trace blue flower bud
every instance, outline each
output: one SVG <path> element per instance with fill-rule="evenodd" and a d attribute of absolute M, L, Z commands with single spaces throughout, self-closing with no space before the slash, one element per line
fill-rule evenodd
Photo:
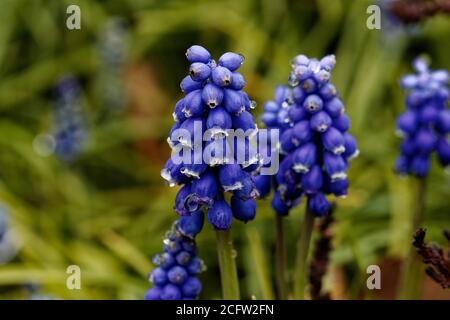
<path fill-rule="evenodd" d="M 434 133 L 429 129 L 427 129 L 423 128 L 418 131 L 414 139 L 416 146 L 417 150 L 423 154 L 430 154 L 433 150 L 434 149 L 436 144 L 436 140 L 437 140 Z"/>
<path fill-rule="evenodd" d="M 323 100 L 324 99 L 326 101 L 330 100 L 336 97 L 337 95 L 337 91 L 336 87 L 332 84 L 331 83 L 327 83 L 327 84 L 322 86 L 319 90 L 319 93 Z"/>
<path fill-rule="evenodd" d="M 421 124 L 424 125 L 430 125 L 434 123 L 438 117 L 439 111 L 434 105 L 428 105 L 423 107 L 422 111 L 420 113 L 419 119 Z"/>
<path fill-rule="evenodd" d="M 397 122 L 397 128 L 403 133 L 408 134 L 412 134 L 416 131 L 418 123 L 416 114 L 412 110 L 408 110 L 398 117 Z"/>
<path fill-rule="evenodd" d="M 438 82 L 443 85 L 446 85 L 449 81 L 450 77 L 450 73 L 446 70 L 437 70 L 431 73 L 431 79 L 434 81 Z"/>
<path fill-rule="evenodd" d="M 238 114 L 244 111 L 245 110 L 244 97 L 241 93 L 240 91 L 236 91 L 228 89 L 224 89 L 224 98 L 223 103 L 225 110 L 231 114 Z"/>
<path fill-rule="evenodd" d="M 230 164 L 226 164 L 219 167 L 219 180 L 224 191 L 231 191 L 241 189 L 243 188 L 243 180 L 247 177 L 247 173 L 241 169 L 240 165 L 235 163 Z"/>
<path fill-rule="evenodd" d="M 213 83 L 221 87 L 229 86 L 231 84 L 232 74 L 230 70 L 226 68 L 221 66 L 217 66 L 217 67 L 213 69 L 212 74 L 211 73 Z"/>
<path fill-rule="evenodd" d="M 301 82 L 301 86 L 303 90 L 306 94 L 310 94 L 316 91 L 317 87 L 317 84 L 313 79 L 309 78 Z"/>
<path fill-rule="evenodd" d="M 202 210 L 198 210 L 198 211 L 193 212 L 188 216 L 184 216 L 180 217 L 178 224 L 178 230 L 185 236 L 192 239 L 202 230 L 204 218 L 204 215 Z"/>
<path fill-rule="evenodd" d="M 219 58 L 218 62 L 219 66 L 222 66 L 230 70 L 230 71 L 234 71 L 239 68 L 244 61 L 244 57 L 241 55 L 236 53 L 230 52 L 226 52 Z"/>
<path fill-rule="evenodd" d="M 164 246 L 164 251 L 168 253 L 173 255 L 177 253 L 181 250 L 181 246 L 179 242 L 170 240 L 165 238 L 163 248 Z"/>
<path fill-rule="evenodd" d="M 350 126 L 350 122 L 349 118 L 346 114 L 342 114 L 335 118 L 334 118 L 332 123 L 333 127 L 334 127 L 343 133 L 347 131 L 348 130 Z"/>
<path fill-rule="evenodd" d="M 223 137 L 227 135 L 227 130 L 232 128 L 232 119 L 228 112 L 227 113 L 223 107 L 217 107 L 209 111 L 208 117 L 206 123 L 206 127 L 211 130 L 212 138 Z"/>
<path fill-rule="evenodd" d="M 412 157 L 417 151 L 416 145 L 414 139 L 410 138 L 405 138 L 407 139 L 404 139 L 400 146 L 400 149 L 402 154 L 408 157 Z"/>
<path fill-rule="evenodd" d="M 331 125 L 332 124 L 332 120 L 328 113 L 324 111 L 321 111 L 311 116 L 310 123 L 311 129 L 312 129 L 319 132 L 326 132 Z"/>
<path fill-rule="evenodd" d="M 184 100 L 184 106 L 182 110 L 186 118 L 195 117 L 201 116 L 205 109 L 205 107 L 202 98 L 202 91 L 200 90 L 196 90 L 187 94 L 183 100 Z"/>
<path fill-rule="evenodd" d="M 325 170 L 330 177 L 331 177 L 332 181 L 338 180 L 345 179 L 347 178 L 346 169 L 347 169 L 347 165 L 343 158 L 339 155 L 335 155 L 335 154 L 329 152 L 325 152 L 324 157 L 324 164 Z"/>
<path fill-rule="evenodd" d="M 275 88 L 274 96 L 275 100 L 275 103 L 276 101 L 277 105 L 282 106 L 284 102 L 286 102 L 290 99 L 292 94 L 290 88 L 287 87 L 283 85 L 280 85 Z"/>
<path fill-rule="evenodd" d="M 164 285 L 167 281 L 168 279 L 166 271 L 162 270 L 164 269 L 160 267 L 156 267 L 152 272 L 150 277 L 152 282 L 156 285 Z"/>
<path fill-rule="evenodd" d="M 292 91 L 293 99 L 296 104 L 301 105 L 303 104 L 305 97 L 306 99 L 306 94 L 302 88 L 298 86 L 297 86 L 292 89 Z"/>
<path fill-rule="evenodd" d="M 179 266 L 174 266 L 168 271 L 167 276 L 170 282 L 174 284 L 180 284 L 184 283 L 188 276 L 188 275 L 185 269 Z"/>
<path fill-rule="evenodd" d="M 312 130 L 311 130 L 309 121 L 305 120 L 298 122 L 294 125 L 293 129 L 293 135 L 300 145 L 308 142 L 312 140 L 313 134 Z"/>
<path fill-rule="evenodd" d="M 197 62 L 208 63 L 211 57 L 210 53 L 204 48 L 198 45 L 194 45 L 189 48 L 188 48 L 186 52 L 186 56 L 189 62 L 194 63 L 192 62 Z"/>
<path fill-rule="evenodd" d="M 187 207 L 187 203 L 189 198 L 191 195 L 191 188 L 190 184 L 186 184 L 178 191 L 177 195 L 176 195 L 174 208 L 177 213 L 182 216 L 186 215 L 190 215 L 192 211 L 196 211 L 198 209 L 198 205 L 193 208 Z"/>
<path fill-rule="evenodd" d="M 281 151 L 285 153 L 288 153 L 292 151 L 299 145 L 299 141 L 296 140 L 294 136 L 294 132 L 292 128 L 289 128 L 282 133 L 280 139 L 280 143 Z"/>
<path fill-rule="evenodd" d="M 320 64 L 321 68 L 326 69 L 324 70 L 330 71 L 333 69 L 336 63 L 336 60 L 335 55 L 331 54 L 324 57 L 320 60 Z"/>
<path fill-rule="evenodd" d="M 445 135 L 449 133 L 450 133 L 450 111 L 448 110 L 442 110 L 437 117 L 435 125 L 435 129 L 441 134 Z"/>
<path fill-rule="evenodd" d="M 335 154 L 341 154 L 346 151 L 345 146 L 345 141 L 344 137 L 339 130 L 335 129 L 334 127 L 330 127 L 328 130 L 321 135 L 323 146 L 329 151 Z"/>
<path fill-rule="evenodd" d="M 186 118 L 183 112 L 184 106 L 184 99 L 185 98 L 181 99 L 176 103 L 174 111 L 172 115 L 174 119 L 174 121 L 182 123 Z"/>
<path fill-rule="evenodd" d="M 256 133 L 256 127 L 252 114 L 247 111 L 243 111 L 238 115 L 232 115 L 232 121 L 234 130 L 235 129 L 241 129 L 245 132 L 250 129 L 252 133 L 249 135 L 251 136 Z"/>
<path fill-rule="evenodd" d="M 271 101 L 268 101 L 264 104 L 263 109 L 265 112 L 276 113 L 279 111 L 280 107 L 275 101 L 269 100 Z"/>
<path fill-rule="evenodd" d="M 330 181 L 328 186 L 330 193 L 332 193 L 337 197 L 345 198 L 347 196 L 349 183 L 347 179 L 341 179 L 343 180 Z"/>
<path fill-rule="evenodd" d="M 428 156 L 418 155 L 414 157 L 413 157 L 411 161 L 410 167 L 410 171 L 414 174 L 419 177 L 423 177 L 426 176 L 429 170 L 430 166 L 430 162 Z"/>
<path fill-rule="evenodd" d="M 323 109 L 323 102 L 321 98 L 317 95 L 309 95 L 305 100 L 303 104 L 303 107 L 308 111 L 311 113 L 315 113 Z"/>
<path fill-rule="evenodd" d="M 260 196 L 257 188 L 252 177 L 249 173 L 244 173 L 244 177 L 241 181 L 242 185 L 242 188 L 234 190 L 233 193 L 234 196 L 239 198 L 243 200 L 254 199 L 258 198 Z"/>
<path fill-rule="evenodd" d="M 163 287 L 163 288 L 160 296 L 162 300 L 180 300 L 181 298 L 181 293 L 179 288 L 178 287 L 178 286 L 172 284 L 168 284 Z"/>
<path fill-rule="evenodd" d="M 194 62 L 196 63 L 192 63 L 189 69 L 189 74 L 192 79 L 192 80 L 201 82 L 207 80 L 211 74 L 211 69 L 207 64 L 198 62 Z"/>
<path fill-rule="evenodd" d="M 269 128 L 272 127 L 276 127 L 278 123 L 278 115 L 274 113 L 268 112 L 264 112 L 261 117 L 261 121 Z"/>
<path fill-rule="evenodd" d="M 263 198 L 267 196 L 270 193 L 272 180 L 271 176 L 267 175 L 259 175 L 252 177 L 252 178 L 256 188 L 258 191 L 260 197 Z"/>
<path fill-rule="evenodd" d="M 175 258 L 178 264 L 182 266 L 187 266 L 190 264 L 192 256 L 191 255 L 188 251 L 181 251 L 181 252 L 177 254 Z"/>
<path fill-rule="evenodd" d="M 164 167 L 161 172 L 161 177 L 163 178 L 168 182 L 169 186 L 174 186 L 177 184 L 185 183 L 187 180 L 186 176 L 182 174 L 181 170 L 183 166 L 182 164 L 174 164 L 170 158 L 166 163 Z"/>
<path fill-rule="evenodd" d="M 309 171 L 304 174 L 301 178 L 301 186 L 304 191 L 308 194 L 312 194 L 318 192 L 321 188 L 323 184 L 323 178 L 322 171 L 319 165 L 315 165 L 311 167 Z"/>
<path fill-rule="evenodd" d="M 231 199 L 231 206 L 233 214 L 234 217 L 239 220 L 245 222 L 247 222 L 254 219 L 255 218 L 256 210 L 256 204 L 255 200 L 251 199 L 245 200 L 240 199 L 239 197 L 233 196 Z"/>
<path fill-rule="evenodd" d="M 189 273 L 189 274 L 194 275 L 201 273 L 205 268 L 204 262 L 200 259 L 198 257 L 194 257 L 189 265 L 187 269 Z"/>
<path fill-rule="evenodd" d="M 160 295 L 161 297 L 162 289 L 160 288 L 155 286 L 155 287 L 149 289 L 146 293 L 144 297 L 144 300 L 161 300 Z"/>
<path fill-rule="evenodd" d="M 294 105 L 288 109 L 288 114 L 290 122 L 295 123 L 300 122 L 298 121 L 306 120 L 309 116 L 309 112 L 307 111 L 303 108 L 300 106 Z"/>
<path fill-rule="evenodd" d="M 198 203 L 209 207 L 213 204 L 214 200 L 219 194 L 219 188 L 216 177 L 212 172 L 207 172 L 202 175 L 199 179 L 193 180 L 190 192 L 194 200 Z"/>
<path fill-rule="evenodd" d="M 217 200 L 214 204 L 207 212 L 207 219 L 213 226 L 217 230 L 227 230 L 231 227 L 232 219 L 232 210 L 224 200 Z"/>
<path fill-rule="evenodd" d="M 290 127 L 290 121 L 288 113 L 288 110 L 284 108 L 282 108 L 278 113 L 277 117 L 278 125 L 280 129 L 285 129 Z"/>
<path fill-rule="evenodd" d="M 345 159 L 349 160 L 353 159 L 358 156 L 359 152 L 357 145 L 356 140 L 351 134 L 345 133 L 344 136 L 344 143 L 345 151 L 343 155 Z"/>
<path fill-rule="evenodd" d="M 331 74 L 330 73 L 330 72 L 324 69 L 323 69 L 316 73 L 314 74 L 314 78 L 316 81 L 318 83 L 322 85 L 327 83 L 330 79 Z"/>
<path fill-rule="evenodd" d="M 294 151 L 292 161 L 293 161 L 293 165 L 292 169 L 297 172 L 304 173 L 308 172 L 311 167 L 316 163 L 317 155 L 317 146 L 313 143 L 308 143 L 301 146 Z"/>
<path fill-rule="evenodd" d="M 192 91 L 197 90 L 202 88 L 202 84 L 203 83 L 192 80 L 191 75 L 190 77 L 189 75 L 184 78 L 183 79 L 180 84 L 180 89 L 181 87 L 182 92 L 186 94 Z"/>
<path fill-rule="evenodd" d="M 166 252 L 164 252 L 164 253 L 156 255 L 153 257 L 152 262 L 156 265 L 161 267 L 166 270 L 175 264 L 175 258 L 170 254 Z"/>
<path fill-rule="evenodd" d="M 183 285 L 182 285 L 181 289 L 184 296 L 188 297 L 193 298 L 197 297 L 200 293 L 202 288 L 200 281 L 197 278 L 193 277 L 189 277 Z"/>
<path fill-rule="evenodd" d="M 288 214 L 291 207 L 281 198 L 281 195 L 279 191 L 275 192 L 274 196 L 271 202 L 271 205 L 272 207 L 278 215 L 283 215 L 281 216 L 288 215 Z"/>
<path fill-rule="evenodd" d="M 204 103 L 208 105 L 210 108 L 214 108 L 221 104 L 223 99 L 224 94 L 222 89 L 219 87 L 211 83 L 207 83 L 204 88 L 203 87 L 202 96 L 201 94 Z"/>
<path fill-rule="evenodd" d="M 438 141 L 436 145 L 436 151 L 440 162 L 442 166 L 446 167 L 450 165 L 450 144 L 446 138 L 442 137 Z"/>
<path fill-rule="evenodd" d="M 233 72 L 232 74 L 230 88 L 234 90 L 240 90 L 244 88 L 246 84 L 246 82 L 244 78 L 241 74 L 237 72 Z"/>
<path fill-rule="evenodd" d="M 328 114 L 332 117 L 335 118 L 339 116 L 343 113 L 344 109 L 344 106 L 342 102 L 339 98 L 336 97 L 330 100 L 325 103 L 325 109 Z"/>
<path fill-rule="evenodd" d="M 308 65 L 310 61 L 310 59 L 306 56 L 307 55 L 299 54 L 292 59 L 291 63 L 294 65 Z"/>
<path fill-rule="evenodd" d="M 311 195 L 308 202 L 308 207 L 310 211 L 314 214 L 318 216 L 322 216 L 326 215 L 329 211 L 331 207 L 330 203 L 328 201 L 323 193 L 316 193 L 318 194 Z"/>

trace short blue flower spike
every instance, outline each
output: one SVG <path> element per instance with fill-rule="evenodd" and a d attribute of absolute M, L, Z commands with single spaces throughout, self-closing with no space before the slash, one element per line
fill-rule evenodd
<path fill-rule="evenodd" d="M 198 274 L 206 269 L 204 263 L 197 256 L 197 251 L 195 242 L 193 239 L 200 230 L 203 223 L 203 213 L 196 212 L 190 216 L 183 217 L 173 225 L 172 229 L 166 234 L 164 241 L 164 252 L 160 254 L 155 255 L 152 260 L 157 267 L 149 274 L 149 281 L 154 285 L 146 292 L 144 300 L 177 300 L 194 299 L 198 298 L 202 288 L 200 280 L 197 278 Z"/>
<path fill-rule="evenodd" d="M 403 141 L 400 147 L 400 155 L 397 159 L 395 165 L 396 172 L 403 175 L 413 175 L 419 177 L 424 177 L 428 174 L 430 167 L 430 155 L 435 152 L 442 166 L 448 168 L 450 165 L 450 145 L 447 137 L 450 132 L 450 111 L 447 107 L 450 98 L 450 91 L 448 85 L 450 77 L 448 70 L 438 70 L 434 71 L 430 70 L 427 61 L 421 58 L 416 58 L 412 64 L 417 74 L 410 74 L 403 77 L 400 82 L 401 87 L 406 90 L 408 94 L 405 101 L 407 110 L 400 115 L 397 120 L 397 131 L 403 137 Z"/>

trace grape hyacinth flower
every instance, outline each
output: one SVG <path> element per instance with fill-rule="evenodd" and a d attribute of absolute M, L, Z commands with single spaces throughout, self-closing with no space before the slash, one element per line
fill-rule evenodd
<path fill-rule="evenodd" d="M 53 135 L 56 143 L 56 147 L 55 151 L 58 157 L 67 162 L 73 161 L 83 148 L 87 140 L 87 130 L 80 100 L 81 89 L 76 79 L 72 76 L 68 75 L 59 79 L 55 88 L 56 102 L 54 117 L 55 127 Z"/>
<path fill-rule="evenodd" d="M 292 208 L 299 204 L 303 196 L 307 198 L 305 218 L 303 222 L 299 241 L 294 291 L 296 298 L 303 299 L 307 268 L 306 262 L 313 225 L 314 217 L 321 217 L 327 215 L 331 207 L 328 196 L 345 197 L 349 186 L 347 175 L 347 171 L 350 160 L 358 155 L 358 151 L 355 138 L 348 132 L 350 124 L 349 118 L 344 112 L 344 105 L 338 94 L 336 87 L 330 82 L 331 72 L 336 62 L 334 55 L 328 55 L 320 60 L 310 58 L 304 55 L 298 55 L 292 61 L 292 70 L 289 76 L 289 83 L 292 87 L 292 99 L 288 110 L 289 122 L 289 128 L 283 130 L 280 139 L 280 151 L 283 156 L 279 171 L 275 177 L 277 185 L 277 189 L 272 200 L 272 206 L 279 215 L 287 215 Z"/>
<path fill-rule="evenodd" d="M 448 71 L 444 70 L 438 70 L 434 71 L 430 70 L 427 62 L 423 58 L 418 58 L 413 62 L 413 66 L 417 74 L 410 74 L 403 77 L 400 83 L 402 88 L 408 92 L 406 100 L 406 111 L 401 114 L 397 120 L 397 131 L 403 138 L 400 148 L 400 155 L 397 159 L 395 166 L 396 171 L 400 174 L 407 175 L 413 175 L 422 178 L 426 176 L 430 168 L 430 157 L 434 152 L 437 156 L 442 167 L 448 168 L 450 164 L 450 144 L 448 138 L 450 131 L 450 111 L 447 107 L 450 97 L 450 92 L 448 85 L 450 75 Z"/>
<path fill-rule="evenodd" d="M 233 216 L 245 223 L 255 218 L 255 199 L 258 195 L 252 177 L 258 168 L 259 159 L 257 153 L 252 156 L 245 150 L 247 156 L 244 163 L 237 163 L 236 149 L 230 158 L 228 151 L 232 149 L 227 138 L 229 129 L 239 129 L 256 134 L 257 128 L 249 111 L 254 106 L 243 89 L 246 80 L 236 71 L 243 62 L 243 56 L 229 52 L 222 55 L 216 63 L 206 49 L 196 44 L 187 50 L 186 57 L 190 63 L 189 74 L 181 82 L 180 86 L 185 96 L 176 103 L 173 115 L 175 122 L 167 141 L 173 150 L 181 151 L 188 154 L 187 162 L 176 163 L 170 158 L 161 173 L 171 187 L 177 184 L 183 185 L 176 198 L 175 210 L 180 216 L 188 215 L 203 208 L 205 209 L 208 222 L 217 230 L 228 230 L 231 226 Z M 193 137 L 197 134 L 202 138 L 207 129 L 210 135 L 208 141 L 194 141 Z M 231 206 L 224 199 L 224 192 L 232 193 Z M 248 148 L 248 137 L 244 144 L 237 145 L 237 149 Z M 202 150 L 212 151 L 203 160 Z"/>
<path fill-rule="evenodd" d="M 153 271 L 149 273 L 149 281 L 153 283 L 153 287 L 146 292 L 144 300 L 189 300 L 198 298 L 202 287 L 197 275 L 206 269 L 202 260 L 198 258 L 196 244 L 193 238 L 200 230 L 203 222 L 203 213 L 196 213 L 189 217 L 183 217 L 174 224 L 163 240 L 164 246 L 163 253 L 153 256 L 153 263 L 157 266 Z"/>
<path fill-rule="evenodd" d="M 400 82 L 401 87 L 406 90 L 407 96 L 405 100 L 406 110 L 397 118 L 397 131 L 403 138 L 400 148 L 400 155 L 397 159 L 395 165 L 396 172 L 401 175 L 411 175 L 417 177 L 417 194 L 416 199 L 417 203 L 411 224 L 413 230 L 418 230 L 425 210 L 426 184 L 426 179 L 431 166 L 431 155 L 435 153 L 441 165 L 448 169 L 450 165 L 450 144 L 448 138 L 450 131 L 450 111 L 447 106 L 450 99 L 450 91 L 448 86 L 450 75 L 447 70 L 430 70 L 427 60 L 417 57 L 413 62 L 413 67 L 417 73 L 404 76 Z M 415 299 L 419 297 L 419 287 L 414 284 L 421 280 L 415 272 L 420 267 L 414 258 L 414 251 L 411 247 L 402 267 L 402 279 L 398 296 L 403 299 Z M 411 290 L 411 286 L 417 290 Z"/>
<path fill-rule="evenodd" d="M 243 55 L 230 52 L 223 54 L 216 62 L 205 48 L 195 45 L 186 50 L 186 58 L 190 62 L 189 73 L 181 82 L 180 87 L 185 96 L 176 103 L 173 114 L 175 123 L 170 131 L 168 142 L 172 150 L 172 156 L 166 163 L 161 175 L 171 186 L 182 185 L 175 199 L 175 211 L 182 217 L 205 211 L 207 220 L 216 229 L 219 258 L 224 295 L 228 299 L 237 299 L 239 295 L 237 276 L 229 231 L 234 218 L 246 222 L 254 219 L 256 212 L 255 198 L 259 196 L 253 178 L 259 168 L 261 160 L 250 143 L 257 133 L 257 128 L 250 111 L 255 105 L 244 91 L 245 79 L 237 70 L 244 61 Z M 231 138 L 230 131 L 244 133 L 243 139 Z M 230 204 L 225 197 L 226 191 L 232 194 Z"/>

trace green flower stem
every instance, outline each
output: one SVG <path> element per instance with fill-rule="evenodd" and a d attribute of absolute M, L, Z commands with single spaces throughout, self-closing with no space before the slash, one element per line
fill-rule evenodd
<path fill-rule="evenodd" d="M 314 215 L 309 211 L 307 203 L 306 207 L 304 220 L 302 224 L 300 232 L 301 232 L 299 241 L 297 247 L 296 267 L 295 271 L 294 290 L 294 295 L 295 299 L 303 300 L 305 297 L 305 289 L 307 281 L 307 272 L 308 266 L 307 261 L 310 243 L 314 224 Z"/>
<path fill-rule="evenodd" d="M 412 245 L 410 244 L 408 254 L 401 268 L 401 276 L 398 294 L 398 298 L 403 300 L 408 299 L 419 299 L 422 287 L 423 275 L 423 266 Z M 412 226 L 412 230 L 413 232 L 419 228 L 425 211 L 426 193 L 426 178 L 418 178 L 417 195 L 417 206 L 413 217 Z"/>
<path fill-rule="evenodd" d="M 278 298 L 283 300 L 287 299 L 287 289 L 286 276 L 285 255 L 284 234 L 283 217 L 277 214 L 276 217 L 276 240 L 275 257 L 276 279 L 277 288 L 278 294 Z"/>
<path fill-rule="evenodd" d="M 216 231 L 217 247 L 219 264 L 221 276 L 221 282 L 223 295 L 223 299 L 228 300 L 239 300 L 240 298 L 239 285 L 237 273 L 236 262 L 236 253 L 233 248 L 232 239 L 230 230 L 222 231 Z"/>

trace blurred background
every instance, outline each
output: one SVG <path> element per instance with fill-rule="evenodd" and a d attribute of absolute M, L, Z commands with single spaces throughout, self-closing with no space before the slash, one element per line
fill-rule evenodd
<path fill-rule="evenodd" d="M 191 44 L 204 45 L 216 59 L 225 51 L 239 52 L 247 58 L 240 70 L 247 81 L 246 91 L 259 105 L 253 112 L 257 116 L 264 101 L 272 98 L 275 85 L 287 83 L 291 58 L 300 53 L 319 58 L 333 52 L 338 60 L 331 79 L 340 92 L 352 122 L 351 132 L 358 140 L 361 153 L 349 170 L 351 185 L 347 199 L 339 200 L 334 227 L 332 262 L 324 284 L 334 298 L 347 299 L 395 298 L 399 264 L 408 251 L 412 237 L 411 219 L 416 196 L 414 179 L 398 177 L 391 171 L 400 141 L 394 134 L 395 119 L 404 108 L 404 94 L 397 83 L 402 74 L 411 72 L 410 61 L 419 54 L 426 54 L 431 60 L 431 68 L 450 69 L 450 17 L 441 14 L 406 26 L 382 10 L 382 30 L 370 30 L 366 27 L 368 0 L 255 0 L 207 1 L 143 0 L 87 1 L 1 0 L 0 6 L 0 205 L 7 227 L 0 246 L 0 299 L 27 299 L 36 295 L 64 299 L 141 299 L 149 285 L 145 276 L 153 268 L 150 257 L 161 251 L 163 235 L 176 218 L 172 203 L 178 188 L 169 188 L 159 175 L 170 150 L 165 140 L 173 120 L 171 114 L 176 101 L 182 96 L 178 83 L 187 74 L 188 66 L 184 53 Z M 256 220 L 246 225 L 234 220 L 233 229 L 242 292 L 245 298 L 269 299 L 274 297 L 273 279 L 274 219 L 269 200 L 259 200 Z M 450 176 L 435 164 L 429 179 L 426 202 L 427 210 L 422 224 L 427 228 L 427 239 L 446 245 L 441 231 L 450 225 Z M 221 296 L 214 235 L 208 224 L 197 238 L 200 254 L 209 269 L 199 277 L 205 285 L 200 298 L 215 299 Z M 303 207 L 299 207 L 286 219 L 289 274 L 291 278 L 295 248 Z M 366 267 L 376 263 L 382 268 L 382 290 L 369 291 L 366 287 Z M 66 286 L 66 267 L 73 264 L 81 267 L 81 290 L 68 290 Z M 71 3 L 81 7 L 81 30 L 68 30 L 66 9 Z M 450 298 L 437 284 L 424 276 L 423 298 Z"/>

